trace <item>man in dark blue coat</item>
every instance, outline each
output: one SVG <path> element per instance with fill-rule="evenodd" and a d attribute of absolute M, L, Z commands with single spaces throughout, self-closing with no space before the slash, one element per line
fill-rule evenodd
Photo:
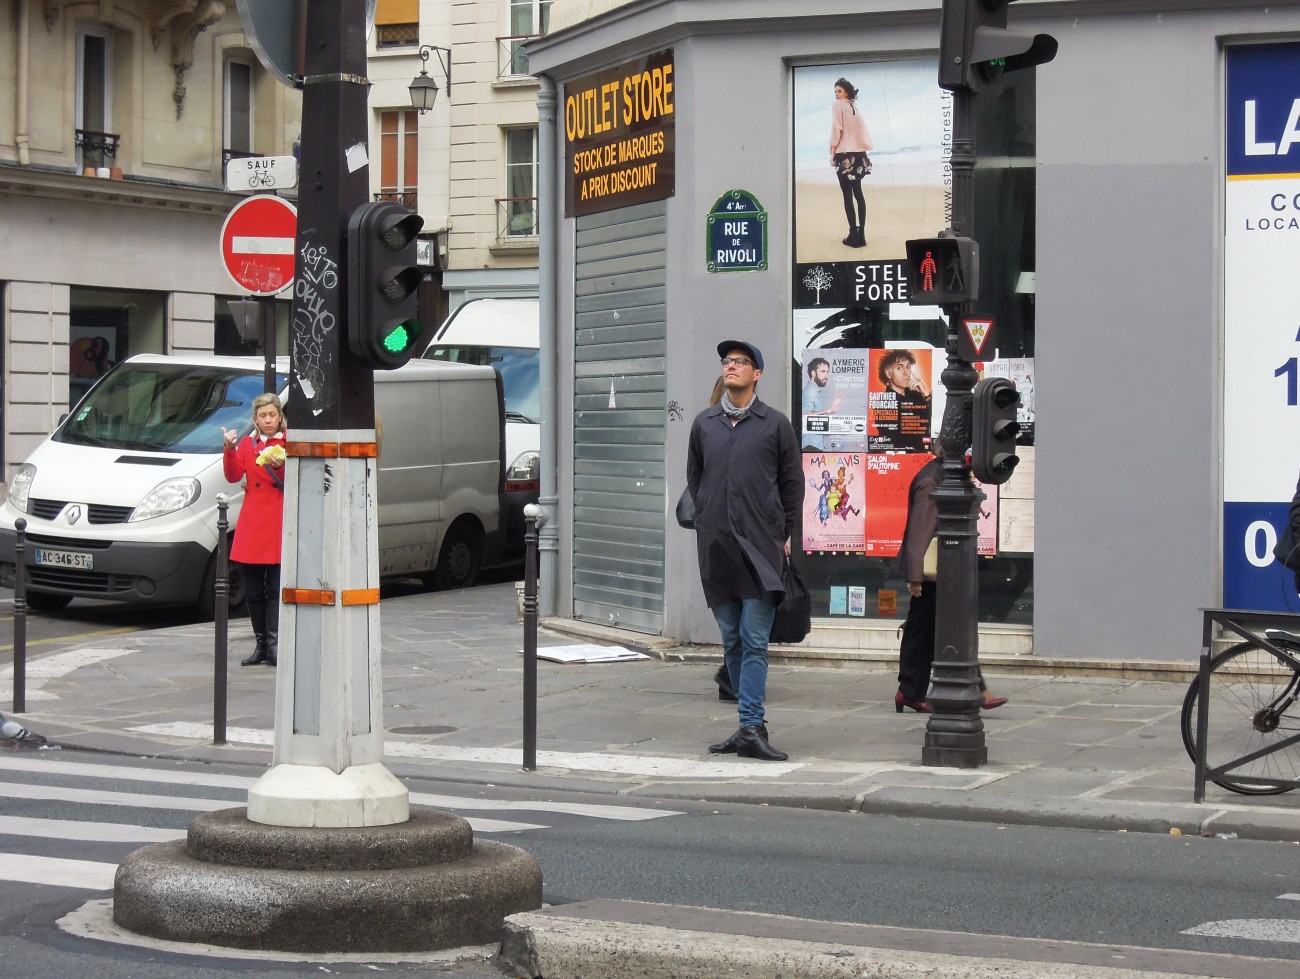
<path fill-rule="evenodd" d="M 694 501 L 698 559 L 705 598 L 719 625 L 727 670 L 737 696 L 740 727 L 728 740 L 710 746 L 711 753 L 735 752 L 744 757 L 784 761 L 788 756 L 770 746 L 763 710 L 768 666 L 768 638 L 776 608 L 785 594 L 781 573 L 802 504 L 804 484 L 798 439 L 787 417 L 758 399 L 755 386 L 763 370 L 762 352 L 748 341 L 727 340 L 717 346 L 723 369 L 724 390 L 720 403 L 701 412 L 695 419 L 690 434 L 687 466 L 687 485 Z"/>

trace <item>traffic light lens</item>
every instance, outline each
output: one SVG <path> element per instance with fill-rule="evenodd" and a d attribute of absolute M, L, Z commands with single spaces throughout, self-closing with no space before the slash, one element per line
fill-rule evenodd
<path fill-rule="evenodd" d="M 392 329 L 383 339 L 382 343 L 385 350 L 394 354 L 399 354 L 403 353 L 412 347 L 418 339 L 422 329 L 419 323 L 414 321 L 406 321 Z"/>

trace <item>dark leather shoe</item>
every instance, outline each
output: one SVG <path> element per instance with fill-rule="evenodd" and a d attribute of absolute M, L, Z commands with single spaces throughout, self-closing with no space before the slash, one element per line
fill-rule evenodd
<path fill-rule="evenodd" d="M 257 646 L 251 655 L 241 661 L 241 666 L 250 666 L 260 664 L 267 660 L 267 649 L 263 646 Z"/>
<path fill-rule="evenodd" d="M 897 713 L 902 713 L 905 706 L 919 713 L 933 713 L 932 707 L 927 702 L 908 699 L 899 690 L 896 694 L 894 702 Z"/>
<path fill-rule="evenodd" d="M 729 738 L 722 742 L 712 744 L 708 747 L 708 751 L 715 754 L 728 753 L 736 753 L 738 741 L 742 729 L 738 728 Z M 767 729 L 765 724 L 759 726 L 764 738 L 768 737 Z"/>
<path fill-rule="evenodd" d="M 786 761 L 789 755 L 772 747 L 769 742 L 765 725 L 750 725 L 741 728 L 736 735 L 736 752 L 739 757 L 751 758 L 774 761 Z"/>
<path fill-rule="evenodd" d="M 726 702 L 737 702 L 737 698 L 731 684 L 729 675 L 725 662 L 717 671 L 713 678 L 718 687 L 718 694 L 719 700 Z"/>

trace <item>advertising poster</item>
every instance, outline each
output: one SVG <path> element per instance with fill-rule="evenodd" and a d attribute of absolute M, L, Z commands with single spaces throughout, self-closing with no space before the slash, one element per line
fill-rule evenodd
<path fill-rule="evenodd" d="M 863 551 L 869 556 L 891 558 L 898 554 L 905 528 L 909 486 L 914 476 L 932 457 L 927 453 L 901 454 L 873 454 L 868 455 L 866 460 L 864 494 L 870 504 L 867 509 L 864 531 L 865 539 Z"/>
<path fill-rule="evenodd" d="M 1225 185 L 1223 412 L 1223 607 L 1300 612 L 1294 577 L 1273 558 L 1272 551 L 1284 524 L 1300 466 L 1300 346 L 1294 282 L 1300 263 L 1300 111 L 1300 43 L 1226 46 Z"/>
<path fill-rule="evenodd" d="M 867 447 L 867 373 L 870 350 L 804 350 L 801 414 L 802 424 L 801 443 L 805 452 L 845 451 L 862 453 Z"/>
<path fill-rule="evenodd" d="M 860 553 L 864 551 L 864 456 L 860 454 L 806 453 L 802 457 L 806 484 L 803 519 L 803 551 L 808 552 L 837 552 Z"/>
<path fill-rule="evenodd" d="M 924 452 L 930 432 L 933 382 L 931 367 L 932 351 L 928 349 L 888 349 L 871 351 L 868 379 L 867 429 L 869 450 L 873 452 Z"/>

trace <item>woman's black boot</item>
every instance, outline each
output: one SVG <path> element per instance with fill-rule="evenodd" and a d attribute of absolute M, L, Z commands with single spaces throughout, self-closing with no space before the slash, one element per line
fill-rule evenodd
<path fill-rule="evenodd" d="M 268 654 L 267 628 L 266 621 L 266 605 L 262 602 L 254 602 L 250 598 L 247 602 L 250 621 L 252 625 L 255 639 L 255 648 L 252 654 L 241 661 L 241 665 L 248 666 L 261 664 L 267 660 Z"/>

